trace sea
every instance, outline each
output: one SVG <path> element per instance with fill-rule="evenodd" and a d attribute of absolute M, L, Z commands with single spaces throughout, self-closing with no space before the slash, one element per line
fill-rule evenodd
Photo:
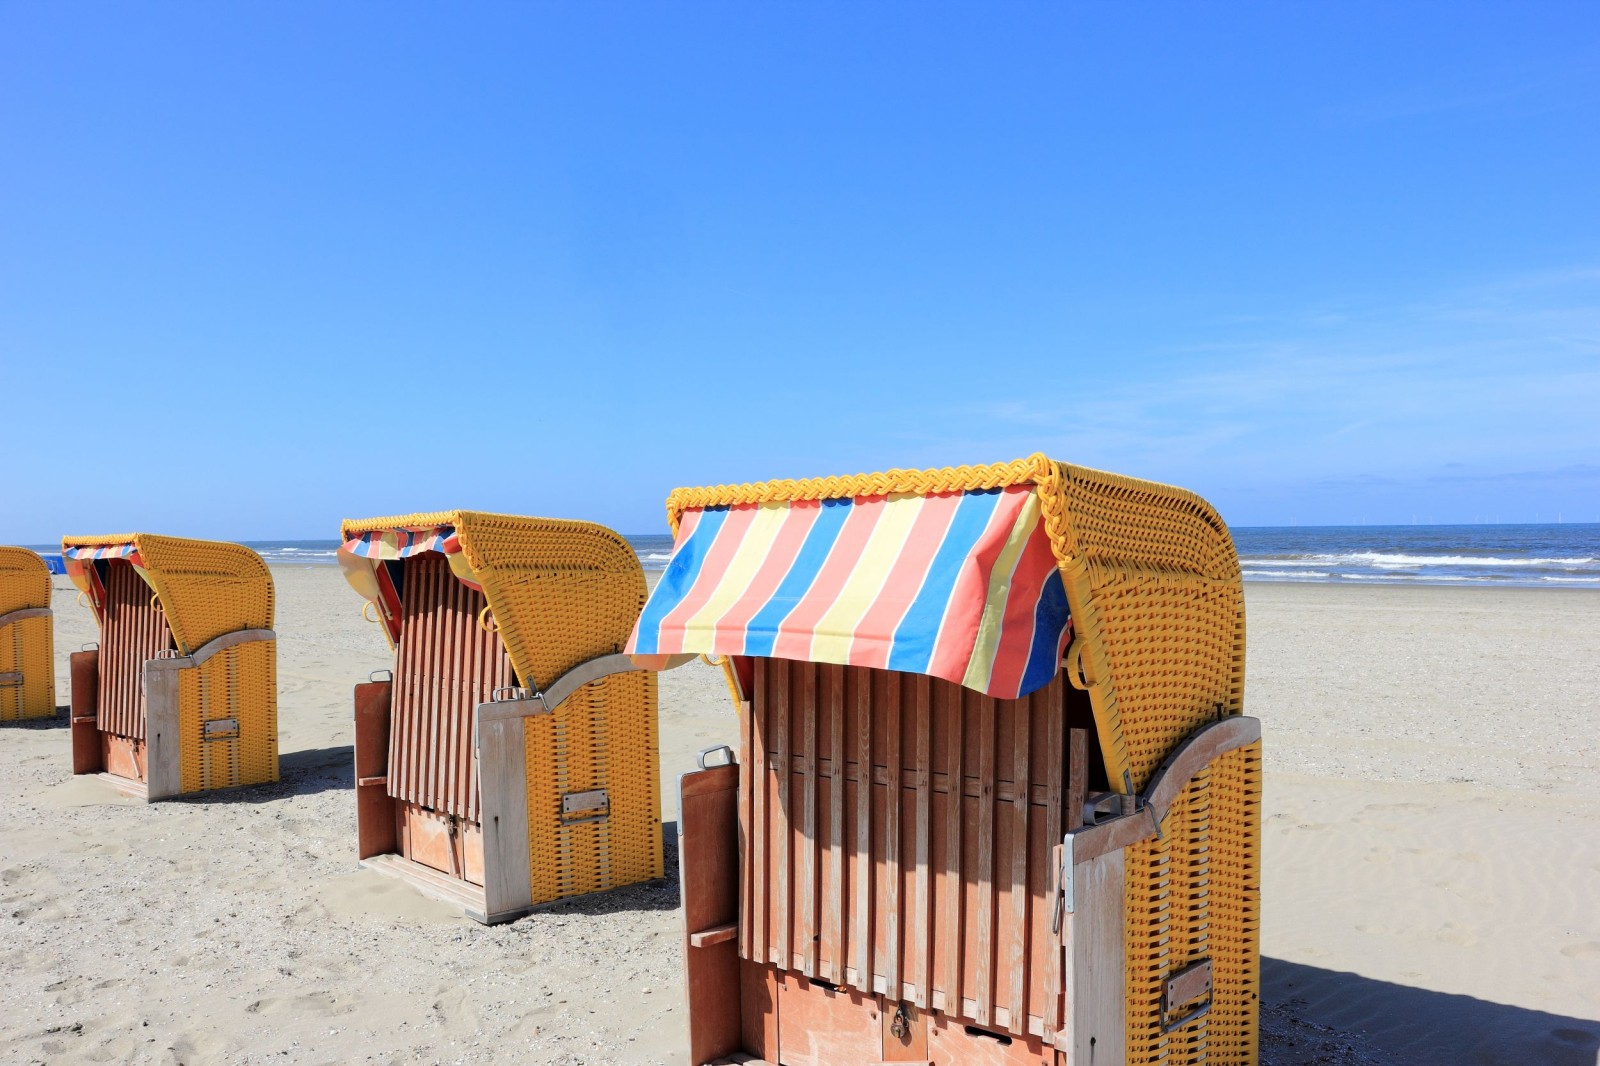
<path fill-rule="evenodd" d="M 1600 523 L 1557 524 L 1237 527 L 1232 530 L 1246 582 L 1286 582 L 1352 584 L 1412 584 L 1600 589 Z M 244 541 L 273 566 L 334 566 L 338 542 L 333 540 Z M 663 570 L 671 555 L 672 540 L 664 535 L 627 536 L 645 571 Z M 59 554 L 59 545 L 34 546 L 44 555 Z"/>

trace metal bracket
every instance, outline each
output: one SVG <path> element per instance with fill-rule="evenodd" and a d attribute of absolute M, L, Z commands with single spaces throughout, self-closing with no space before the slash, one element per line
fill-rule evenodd
<path fill-rule="evenodd" d="M 0 687 L 11 687 L 20 686 L 23 682 L 23 676 L 21 672 L 6 672 L 0 674 Z"/>
<path fill-rule="evenodd" d="M 1163 982 L 1160 1008 L 1162 1033 L 1170 1033 L 1206 1015 L 1212 1007 L 1212 963 L 1210 959 L 1202 959 L 1174 973 Z M 1205 1000 L 1175 1019 L 1173 1013 L 1203 996 Z"/>
<path fill-rule="evenodd" d="M 369 682 L 376 683 L 383 681 L 392 682 L 394 678 L 392 669 L 379 669 L 372 671 L 369 675 Z M 388 675 L 380 680 L 379 675 Z"/>
<path fill-rule="evenodd" d="M 609 817 L 609 798 L 605 788 L 586 791 L 563 794 L 561 820 L 563 824 L 592 821 Z"/>
<path fill-rule="evenodd" d="M 237 738 L 240 734 L 239 724 L 236 718 L 212 719 L 203 723 L 203 740 L 211 741 Z"/>

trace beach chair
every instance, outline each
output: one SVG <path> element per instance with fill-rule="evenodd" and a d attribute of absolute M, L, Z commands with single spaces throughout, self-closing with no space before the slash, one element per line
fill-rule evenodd
<path fill-rule="evenodd" d="M 126 792 L 152 801 L 217 789 L 271 782 L 279 780 L 273 585 L 267 566 L 254 551 L 237 544 L 140 534 L 62 538 L 66 572 L 93 611 L 100 628 L 99 646 L 70 655 L 73 773 L 100 774 Z"/>
<path fill-rule="evenodd" d="M 592 523 L 456 511 L 343 522 L 339 562 L 396 653 L 390 677 L 361 684 L 355 689 L 355 770 L 358 799 L 358 857 L 366 866 L 396 875 L 486 924 L 509 921 L 549 902 L 662 877 L 656 679 L 620 653 L 647 594 L 638 558 L 620 535 Z"/>
<path fill-rule="evenodd" d="M 883 1062 L 1048 1066 L 1135 1063 L 1255 1063 L 1257 1052 L 1260 723 L 1242 716 L 1244 616 L 1238 563 L 1227 527 L 1203 499 L 1178 489 L 1056 463 L 1038 455 L 1010 464 L 678 490 L 667 501 L 675 552 L 628 645 L 639 663 L 665 669 L 695 654 L 721 657 L 738 705 L 739 751 L 713 749 L 682 780 L 680 830 L 690 1062 L 846 1066 Z"/>
<path fill-rule="evenodd" d="M 0 546 L 0 722 L 53 717 L 56 712 L 55 698 L 51 603 L 52 585 L 47 564 L 37 553 L 22 547 Z"/>

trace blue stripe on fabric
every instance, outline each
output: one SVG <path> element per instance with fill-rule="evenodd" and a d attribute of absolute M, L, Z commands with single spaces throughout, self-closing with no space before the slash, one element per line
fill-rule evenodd
<path fill-rule="evenodd" d="M 794 561 L 778 587 L 746 625 L 743 654 L 753 656 L 771 656 L 780 625 L 800 602 L 814 583 L 854 506 L 854 499 L 820 500 L 821 507 Z"/>
<path fill-rule="evenodd" d="M 714 507 L 703 511 L 690 537 L 674 554 L 646 605 L 637 628 L 639 639 L 633 654 L 659 654 L 661 625 L 670 612 L 687 596 L 701 573 L 706 558 L 727 517 L 728 507 Z"/>
<path fill-rule="evenodd" d="M 1041 588 L 1034 614 L 1034 634 L 1028 662 L 1021 679 L 1018 697 L 1027 695 L 1041 688 L 1050 682 L 1059 668 L 1061 639 L 1069 618 L 1069 609 L 1060 570 L 1054 570 Z"/>
<path fill-rule="evenodd" d="M 930 566 L 915 600 L 895 630 L 887 669 L 925 674 L 930 663 L 950 598 L 964 562 L 987 527 L 1000 499 L 1000 489 L 968 491 L 958 506 L 943 541 Z"/>

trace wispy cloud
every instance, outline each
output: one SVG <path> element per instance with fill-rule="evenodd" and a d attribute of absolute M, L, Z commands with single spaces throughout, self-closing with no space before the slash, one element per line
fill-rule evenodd
<path fill-rule="evenodd" d="M 1559 470 L 1578 477 L 1583 457 L 1600 454 L 1600 340 L 1600 271 L 1585 267 L 1493 281 L 1419 301 L 1353 305 L 1344 325 L 1327 329 L 1319 308 L 1265 330 L 1253 323 L 1243 331 L 1216 326 L 1210 335 L 1163 359 L 1160 372 L 1086 371 L 1065 377 L 1060 388 L 1026 398 L 989 399 L 964 411 L 966 425 L 984 426 L 982 455 L 1042 447 L 1066 458 L 1175 480 L 1224 479 L 1236 484 L 1278 484 L 1338 476 L 1363 478 L 1448 476 L 1446 470 L 1465 465 L 1476 471 Z"/>

